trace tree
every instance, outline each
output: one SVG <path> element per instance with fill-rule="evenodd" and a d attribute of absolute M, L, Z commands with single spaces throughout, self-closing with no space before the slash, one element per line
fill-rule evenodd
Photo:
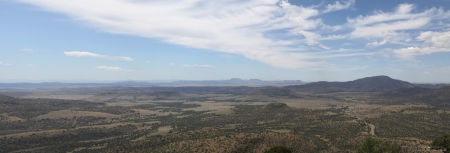
<path fill-rule="evenodd" d="M 444 153 L 450 153 L 450 134 L 449 134 L 435 138 L 431 145 L 432 145 L 431 149 L 438 150 L 442 148 Z"/>
<path fill-rule="evenodd" d="M 380 140 L 375 139 L 370 137 L 366 137 L 364 141 L 361 145 L 357 146 L 355 146 L 355 151 L 356 149 L 357 153 L 400 153 L 401 148 L 397 143 L 391 144 L 387 142 L 383 142 Z"/>
<path fill-rule="evenodd" d="M 274 147 L 273 147 L 270 149 L 264 152 L 265 153 L 292 153 L 292 150 L 291 150 L 285 146 L 276 146 Z"/>

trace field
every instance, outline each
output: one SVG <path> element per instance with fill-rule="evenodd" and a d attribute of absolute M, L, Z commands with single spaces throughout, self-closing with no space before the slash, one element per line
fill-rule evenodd
<path fill-rule="evenodd" d="M 262 152 L 274 146 L 285 145 L 297 152 L 352 152 L 355 145 L 360 144 L 367 135 L 389 142 L 396 142 L 407 152 L 412 149 L 430 152 L 428 147 L 433 139 L 450 131 L 449 110 L 423 104 L 402 104 L 390 105 L 374 103 L 379 93 L 371 92 L 311 93 L 295 91 L 285 94 L 274 89 L 253 92 L 231 93 L 226 92 L 206 93 L 188 93 L 176 91 L 150 90 L 144 88 L 116 89 L 108 87 L 104 89 L 76 88 L 37 90 L 0 91 L 14 97 L 2 96 L 0 114 L 0 149 L 9 152 L 170 152 Z"/>

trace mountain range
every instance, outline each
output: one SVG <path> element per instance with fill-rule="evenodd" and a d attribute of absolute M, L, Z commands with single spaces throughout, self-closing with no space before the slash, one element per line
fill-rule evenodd
<path fill-rule="evenodd" d="M 299 85 L 287 86 L 286 88 L 299 91 L 317 93 L 343 92 L 381 92 L 393 90 L 397 89 L 408 88 L 414 87 L 415 85 L 411 83 L 391 78 L 387 76 L 375 76 L 373 77 L 368 77 L 352 81 L 344 82 L 327 82 L 325 81 L 309 83 L 304 85 Z"/>

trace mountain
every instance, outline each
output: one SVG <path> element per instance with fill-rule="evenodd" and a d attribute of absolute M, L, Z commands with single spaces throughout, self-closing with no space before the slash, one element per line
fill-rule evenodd
<path fill-rule="evenodd" d="M 403 98 L 420 95 L 420 94 L 424 94 L 435 90 L 433 89 L 420 87 L 418 86 L 412 88 L 408 88 L 400 89 L 386 92 L 379 94 L 383 97 L 398 98 Z"/>
<path fill-rule="evenodd" d="M 444 87 L 437 89 L 431 89 L 427 88 L 417 87 L 406 89 L 400 89 L 392 91 L 384 92 L 379 95 L 382 100 L 374 103 L 387 104 L 404 104 L 408 103 L 417 104 L 426 104 L 437 107 L 443 107 L 450 108 L 450 86 L 444 86 Z"/>
<path fill-rule="evenodd" d="M 410 88 L 415 86 L 408 82 L 403 81 L 399 80 L 393 79 L 387 76 L 375 76 L 373 77 L 368 77 L 352 81 L 344 82 L 328 82 L 324 81 L 305 84 L 306 85 L 301 85 L 287 86 L 287 88 L 299 91 L 318 93 L 341 92 L 380 92 L 387 91 L 404 88 Z"/>

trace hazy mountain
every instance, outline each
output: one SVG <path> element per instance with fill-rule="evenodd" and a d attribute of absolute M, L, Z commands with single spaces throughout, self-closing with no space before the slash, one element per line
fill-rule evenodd
<path fill-rule="evenodd" d="M 55 82 L 33 83 L 0 83 L 0 89 L 23 89 L 44 88 L 48 88 L 81 87 L 109 87 L 113 86 L 132 87 L 147 87 L 164 86 L 168 87 L 177 86 L 260 86 L 258 87 L 265 86 L 276 86 L 299 85 L 304 83 L 299 80 L 270 81 L 255 79 L 245 80 L 237 78 L 233 78 L 228 80 L 199 80 L 201 81 L 193 80 L 183 80 L 166 82 L 144 81 L 124 81 L 112 83 L 65 83 Z"/>
<path fill-rule="evenodd" d="M 387 91 L 404 88 L 410 88 L 415 86 L 408 82 L 403 81 L 399 80 L 393 79 L 387 76 L 375 76 L 373 77 L 368 77 L 352 81 L 344 82 L 325 82 L 325 81 L 309 83 L 304 85 L 289 86 L 286 88 L 302 91 L 318 93 L 341 92 L 378 92 Z"/>

